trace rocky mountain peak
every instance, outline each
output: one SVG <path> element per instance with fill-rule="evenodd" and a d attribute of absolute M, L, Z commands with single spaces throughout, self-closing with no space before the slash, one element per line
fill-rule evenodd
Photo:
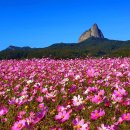
<path fill-rule="evenodd" d="M 80 42 L 81 42 L 91 37 L 93 37 L 103 39 L 104 38 L 103 34 L 100 29 L 99 29 L 97 24 L 96 23 L 94 24 L 93 25 L 88 31 L 86 31 L 80 36 L 79 41 Z"/>
<path fill-rule="evenodd" d="M 95 22 L 95 24 L 93 24 L 92 28 L 96 30 L 97 28 L 98 30 L 98 26 Z"/>

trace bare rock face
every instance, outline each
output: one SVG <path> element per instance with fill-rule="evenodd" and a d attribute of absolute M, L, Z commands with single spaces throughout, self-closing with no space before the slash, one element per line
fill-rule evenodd
<path fill-rule="evenodd" d="M 79 43 L 91 37 L 99 38 L 103 39 L 104 38 L 103 34 L 99 28 L 98 28 L 97 24 L 95 24 L 91 27 L 92 28 L 82 34 L 79 39 Z"/>

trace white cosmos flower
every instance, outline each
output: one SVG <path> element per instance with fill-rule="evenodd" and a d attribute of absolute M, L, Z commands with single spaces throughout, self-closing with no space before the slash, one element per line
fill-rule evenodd
<path fill-rule="evenodd" d="M 75 77 L 75 81 L 76 80 L 80 79 L 80 75 L 76 75 Z"/>
<path fill-rule="evenodd" d="M 33 80 L 29 80 L 28 79 L 27 84 L 29 84 L 33 83 Z"/>
<path fill-rule="evenodd" d="M 88 89 L 86 89 L 84 93 L 84 94 L 88 94 L 90 90 Z"/>
<path fill-rule="evenodd" d="M 80 95 L 76 96 L 74 96 L 72 100 L 73 100 L 73 104 L 74 106 L 78 106 L 82 104 L 83 102 L 83 98 L 80 97 Z"/>

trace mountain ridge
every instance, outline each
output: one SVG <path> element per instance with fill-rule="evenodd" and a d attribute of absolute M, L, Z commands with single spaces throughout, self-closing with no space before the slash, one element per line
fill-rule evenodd
<path fill-rule="evenodd" d="M 22 50 L 20 49 L 27 50 L 32 48 L 27 46 L 21 47 L 11 45 L 4 50 Z"/>
<path fill-rule="evenodd" d="M 88 39 L 83 41 L 79 44 L 75 43 L 56 43 L 44 48 L 35 48 L 25 49 L 9 50 L 6 49 L 0 52 L 0 59 L 24 59 L 29 58 L 27 59 L 34 58 L 39 58 L 48 57 L 58 59 L 78 58 L 93 57 L 126 57 L 130 56 L 130 40 L 124 41 L 116 40 L 112 40 L 105 38 L 102 39 L 98 38 L 92 37 Z"/>

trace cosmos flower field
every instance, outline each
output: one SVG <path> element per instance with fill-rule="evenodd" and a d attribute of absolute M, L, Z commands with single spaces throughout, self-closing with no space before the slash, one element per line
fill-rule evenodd
<path fill-rule="evenodd" d="M 130 130 L 130 58 L 115 58 L 99 59 L 89 58 L 85 59 L 63 60 L 56 60 L 45 58 L 41 59 L 23 60 L 1 60 L 0 63 L 0 130 Z"/>

